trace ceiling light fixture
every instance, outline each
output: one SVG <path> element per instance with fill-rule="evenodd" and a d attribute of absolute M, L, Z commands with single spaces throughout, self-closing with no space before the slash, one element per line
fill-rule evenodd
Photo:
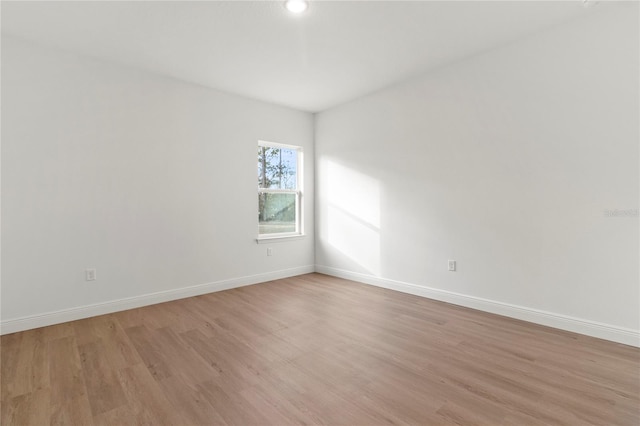
<path fill-rule="evenodd" d="M 285 7 L 291 12 L 297 14 L 301 13 L 307 10 L 309 5 L 307 0 L 286 0 L 285 3 Z"/>

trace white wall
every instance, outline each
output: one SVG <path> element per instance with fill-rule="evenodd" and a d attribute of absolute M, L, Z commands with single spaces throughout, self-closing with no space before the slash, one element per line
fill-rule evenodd
<path fill-rule="evenodd" d="M 143 72 L 2 37 L 2 320 L 4 333 L 30 327 L 222 288 L 312 271 L 314 262 L 313 219 L 313 115 L 254 101 Z M 303 146 L 305 157 L 305 221 L 308 233 L 304 239 L 270 245 L 256 244 L 257 224 L 256 157 L 258 139 Z M 88 267 L 97 268 L 98 281 L 85 283 L 84 270 Z M 266 257 L 266 247 L 273 247 L 273 257 Z M 208 284 L 195 289 L 187 287 Z"/>
<path fill-rule="evenodd" d="M 432 72 L 415 79 L 319 114 L 316 123 L 317 211 L 316 258 L 317 270 L 638 345 L 640 301 L 639 286 L 639 222 L 637 217 L 605 218 L 605 209 L 639 209 L 639 59 L 638 4 L 627 5 L 602 11 Z M 458 260 L 458 272 L 447 272 L 447 259 Z"/>

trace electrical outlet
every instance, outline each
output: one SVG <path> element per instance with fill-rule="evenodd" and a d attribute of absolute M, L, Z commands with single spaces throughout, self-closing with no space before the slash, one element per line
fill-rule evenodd
<path fill-rule="evenodd" d="M 455 272 L 456 270 L 456 261 L 454 260 L 448 260 L 448 271 Z"/>
<path fill-rule="evenodd" d="M 267 256 L 272 256 L 273 254 L 273 249 L 271 248 L 267 248 Z"/>
<path fill-rule="evenodd" d="M 97 279 L 96 269 L 86 269 L 85 272 L 85 280 L 88 281 L 93 281 Z"/>

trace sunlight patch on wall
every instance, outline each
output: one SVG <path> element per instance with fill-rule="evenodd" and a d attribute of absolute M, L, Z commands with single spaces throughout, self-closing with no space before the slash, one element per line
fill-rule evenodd
<path fill-rule="evenodd" d="M 327 165 L 327 186 L 326 190 L 327 198 L 327 235 L 329 244 L 373 275 L 380 275 L 380 186 L 378 181 L 366 175 L 333 162 L 329 161 Z"/>
<path fill-rule="evenodd" d="M 328 202 L 332 205 L 337 206 L 355 217 L 359 220 L 379 229 L 380 225 L 380 193 L 379 182 L 375 179 L 356 171 L 330 161 L 327 168 L 328 172 Z"/>

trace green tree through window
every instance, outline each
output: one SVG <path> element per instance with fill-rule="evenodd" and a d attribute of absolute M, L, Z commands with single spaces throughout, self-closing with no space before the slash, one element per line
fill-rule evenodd
<path fill-rule="evenodd" d="M 260 142 L 258 148 L 258 212 L 259 236 L 265 236 L 292 235 L 301 233 L 300 218 L 300 201 L 301 195 L 300 186 L 299 165 L 301 154 L 300 148 L 296 147 Z"/>

